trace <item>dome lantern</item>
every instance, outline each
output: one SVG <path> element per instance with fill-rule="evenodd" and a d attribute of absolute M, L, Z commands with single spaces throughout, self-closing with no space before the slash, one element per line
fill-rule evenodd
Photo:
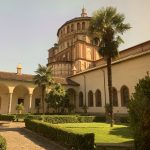
<path fill-rule="evenodd" d="M 87 17 L 87 12 L 85 8 L 83 6 L 82 10 L 81 17 Z"/>

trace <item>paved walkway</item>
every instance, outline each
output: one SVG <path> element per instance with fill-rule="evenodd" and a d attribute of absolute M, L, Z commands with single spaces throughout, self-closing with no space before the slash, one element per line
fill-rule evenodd
<path fill-rule="evenodd" d="M 2 136 L 6 138 L 7 144 L 7 150 L 64 150 L 66 149 L 50 140 L 36 134 L 37 133 L 32 132 L 25 128 L 23 127 L 25 127 L 24 123 L 6 122 L 4 122 L 0 121 L 0 133 Z"/>

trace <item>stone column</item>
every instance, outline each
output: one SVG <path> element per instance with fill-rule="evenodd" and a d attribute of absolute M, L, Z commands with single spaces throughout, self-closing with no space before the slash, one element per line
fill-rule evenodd
<path fill-rule="evenodd" d="M 96 103 L 95 92 L 93 92 L 93 107 L 96 107 Z"/>
<path fill-rule="evenodd" d="M 121 93 L 118 89 L 117 93 L 118 99 L 118 107 L 121 107 Z"/>
<path fill-rule="evenodd" d="M 14 93 L 9 93 L 9 102 L 8 111 L 9 115 L 11 113 L 12 101 L 12 94 Z"/>
<path fill-rule="evenodd" d="M 32 104 L 33 91 L 35 89 L 32 87 L 28 87 L 29 94 L 28 92 L 29 96 L 28 107 L 28 112 L 31 112 Z"/>
<path fill-rule="evenodd" d="M 32 94 L 29 94 L 29 105 L 28 112 L 31 112 L 32 100 Z"/>

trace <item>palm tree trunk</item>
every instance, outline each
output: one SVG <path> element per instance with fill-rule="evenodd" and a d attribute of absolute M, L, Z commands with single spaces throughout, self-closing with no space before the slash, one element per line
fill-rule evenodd
<path fill-rule="evenodd" d="M 45 87 L 42 87 L 42 112 L 44 115 L 44 105 L 45 93 Z"/>
<path fill-rule="evenodd" d="M 111 107 L 110 111 L 111 123 L 111 127 L 113 127 L 114 120 L 113 115 L 113 108 L 112 93 L 112 74 L 111 61 L 111 57 L 108 57 L 107 60 L 107 68 L 108 82 L 108 87 L 109 95 L 109 99 L 110 109 Z"/>

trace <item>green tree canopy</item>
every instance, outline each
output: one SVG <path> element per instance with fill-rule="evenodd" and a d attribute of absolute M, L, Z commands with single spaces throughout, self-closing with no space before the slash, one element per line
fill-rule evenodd
<path fill-rule="evenodd" d="M 56 112 L 60 112 L 60 109 L 62 109 L 66 108 L 69 104 L 69 98 L 65 90 L 60 83 L 56 83 L 51 89 L 50 91 L 46 96 L 46 101 L 50 107 L 55 109 Z"/>
<path fill-rule="evenodd" d="M 89 32 L 94 41 L 96 41 L 98 48 L 99 46 L 98 51 L 100 55 L 107 59 L 109 57 L 113 58 L 118 55 L 118 48 L 119 46 L 123 41 L 121 37 L 121 36 L 126 30 L 130 29 L 130 25 L 124 23 L 125 17 L 123 14 L 117 12 L 116 8 L 111 7 L 107 7 L 98 10 L 94 12 L 91 20 L 89 28 Z"/>
<path fill-rule="evenodd" d="M 44 114 L 44 101 L 46 92 L 46 88 L 50 86 L 54 83 L 54 81 L 52 77 L 52 69 L 50 67 L 44 66 L 39 64 L 38 67 L 38 68 L 35 72 L 36 74 L 33 79 L 34 83 L 38 85 L 38 86 L 41 90 L 42 98 L 42 110 Z"/>
<path fill-rule="evenodd" d="M 135 91 L 132 95 L 129 105 L 129 114 L 131 123 L 131 127 L 133 128 L 135 142 L 135 146 L 136 150 L 149 150 L 150 148 L 150 77 L 148 76 L 147 76 L 144 78 L 139 80 L 138 84 L 135 87 Z"/>

